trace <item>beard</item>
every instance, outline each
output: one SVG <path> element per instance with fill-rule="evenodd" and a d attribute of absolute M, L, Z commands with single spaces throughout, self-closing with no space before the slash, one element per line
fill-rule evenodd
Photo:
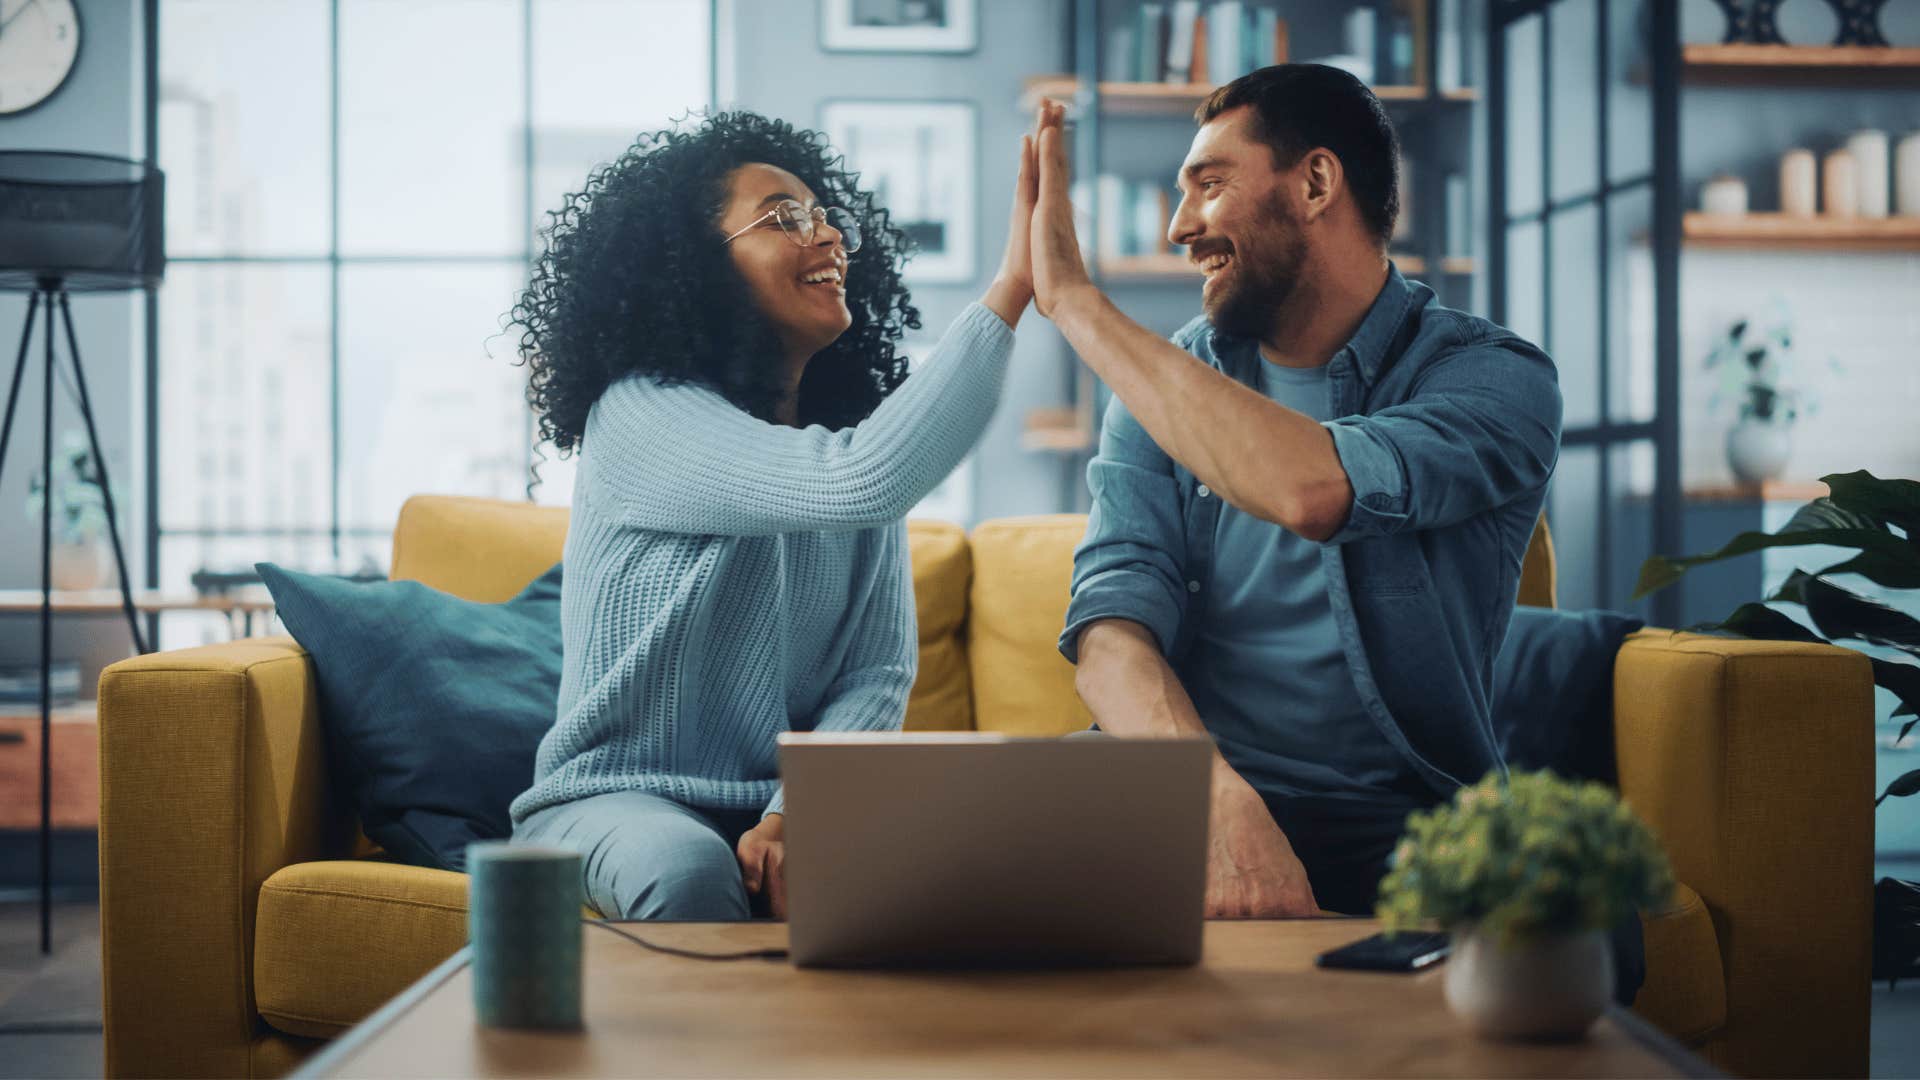
<path fill-rule="evenodd" d="M 1230 336 L 1260 340 L 1272 330 L 1276 315 L 1297 288 L 1305 258 L 1305 240 L 1297 216 L 1275 191 L 1243 233 L 1248 242 L 1231 245 L 1232 260 L 1224 272 L 1232 276 L 1209 294 L 1202 307 L 1215 329 Z M 1216 250 L 1202 246 L 1201 254 Z"/>

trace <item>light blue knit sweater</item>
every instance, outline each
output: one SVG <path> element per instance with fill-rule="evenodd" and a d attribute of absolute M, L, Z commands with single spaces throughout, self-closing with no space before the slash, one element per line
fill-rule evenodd
<path fill-rule="evenodd" d="M 607 388 L 588 418 L 565 550 L 561 608 L 564 655 L 556 722 L 538 746 L 533 783 L 510 807 L 515 825 L 548 806 L 609 792 L 641 789 L 698 808 L 782 810 L 775 737 L 787 730 L 897 730 L 917 666 L 916 619 L 903 516 L 956 466 L 982 433 L 996 405 L 1014 337 L 993 311 L 975 303 L 957 319 L 923 365 L 856 427 L 796 429 L 759 421 L 708 389 L 630 375 Z"/>

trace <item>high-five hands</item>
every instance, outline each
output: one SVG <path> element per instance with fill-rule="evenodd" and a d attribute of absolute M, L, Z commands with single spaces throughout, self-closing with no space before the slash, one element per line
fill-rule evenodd
<path fill-rule="evenodd" d="M 1074 213 L 1069 195 L 1071 171 L 1064 131 L 1065 107 L 1043 97 L 1036 118 L 1036 136 L 1038 173 L 1037 197 L 1031 222 L 1032 268 L 1036 306 L 1042 315 L 1053 318 L 1062 300 L 1077 290 L 1094 288 L 1083 261 L 1074 224 Z"/>

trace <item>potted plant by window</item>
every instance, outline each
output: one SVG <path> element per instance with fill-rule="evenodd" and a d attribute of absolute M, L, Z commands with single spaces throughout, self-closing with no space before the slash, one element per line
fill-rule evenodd
<path fill-rule="evenodd" d="M 1453 946 L 1444 983 L 1447 1004 L 1481 1034 L 1502 1038 L 1565 1039 L 1582 1037 L 1612 1000 L 1615 982 L 1608 929 L 1640 909 L 1668 902 L 1675 886 L 1665 857 L 1646 826 L 1603 784 L 1567 782 L 1548 772 L 1514 774 L 1504 782 L 1496 772 L 1440 807 L 1410 815 L 1407 832 L 1381 885 L 1378 914 L 1389 931 L 1436 924 L 1453 932 Z"/>
<path fill-rule="evenodd" d="M 100 470 L 86 439 L 69 432 L 62 440 L 62 448 L 52 463 L 54 498 L 52 519 L 51 584 L 55 590 L 87 590 L 101 587 L 109 575 L 106 550 L 101 541 L 106 529 L 105 501 Z M 44 494 L 41 476 L 37 471 L 31 478 L 27 511 L 37 531 Z"/>
<path fill-rule="evenodd" d="M 1792 448 L 1792 429 L 1796 418 L 1811 405 L 1800 391 L 1783 386 L 1787 366 L 1793 354 L 1792 332 L 1784 309 L 1768 327 L 1757 326 L 1754 320 L 1742 318 L 1732 324 L 1706 357 L 1705 367 L 1718 373 L 1722 384 L 1714 396 L 1716 401 L 1731 397 L 1739 401 L 1738 418 L 1727 434 L 1726 451 L 1729 467 L 1739 480 L 1750 485 L 1779 478 L 1785 471 Z"/>

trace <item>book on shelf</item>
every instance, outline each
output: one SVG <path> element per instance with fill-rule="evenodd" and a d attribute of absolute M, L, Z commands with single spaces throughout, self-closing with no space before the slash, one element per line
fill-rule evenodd
<path fill-rule="evenodd" d="M 1102 259 L 1159 254 L 1175 251 L 1167 237 L 1173 203 L 1171 194 L 1164 185 L 1152 180 L 1135 180 L 1112 174 L 1102 174 L 1091 182 L 1075 181 L 1073 193 L 1084 255 L 1091 256 L 1096 250 Z M 1093 208 L 1092 221 L 1087 220 L 1088 206 Z M 1088 242 L 1090 236 L 1094 241 L 1090 251 Z"/>
<path fill-rule="evenodd" d="M 1471 218 L 1472 209 L 1467 178 L 1460 173 L 1448 173 L 1444 180 L 1445 223 L 1444 242 L 1444 255 L 1449 258 L 1469 257 L 1473 254 Z"/>
<path fill-rule="evenodd" d="M 1194 66 L 1196 33 L 1200 22 L 1200 0 L 1176 0 L 1170 11 L 1165 59 L 1165 82 L 1172 84 L 1185 84 L 1192 80 Z"/>
<path fill-rule="evenodd" d="M 1168 31 L 1166 6 L 1162 3 L 1150 2 L 1141 4 L 1138 23 L 1138 59 L 1135 81 L 1158 82 L 1163 80 Z"/>
<path fill-rule="evenodd" d="M 1397 160 L 1396 190 L 1398 203 L 1398 211 L 1390 237 L 1397 245 L 1411 237 L 1414 231 L 1414 201 L 1413 164 L 1402 154 Z"/>
<path fill-rule="evenodd" d="M 1465 23 L 1464 0 L 1439 0 L 1437 15 L 1435 82 L 1441 93 L 1465 88 L 1466 83 L 1466 46 L 1468 31 Z"/>

